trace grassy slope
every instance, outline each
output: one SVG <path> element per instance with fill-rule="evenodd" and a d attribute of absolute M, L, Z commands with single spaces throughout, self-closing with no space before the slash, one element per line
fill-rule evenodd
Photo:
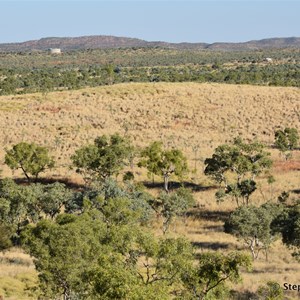
<path fill-rule="evenodd" d="M 4 299 L 17 300 L 26 300 L 33 299 L 29 290 L 28 289 L 36 284 L 37 277 L 32 260 L 29 256 L 23 253 L 20 249 L 15 248 L 8 251 L 10 252 L 0 253 L 0 295 L 4 296 Z"/>
<path fill-rule="evenodd" d="M 129 135 L 136 146 L 143 146 L 154 140 L 163 140 L 167 147 L 177 146 L 188 156 L 191 169 L 195 166 L 195 157 L 197 172 L 186 178 L 205 187 L 212 184 L 202 173 L 204 159 L 213 153 L 214 148 L 238 135 L 248 139 L 258 138 L 270 145 L 273 141 L 275 128 L 295 127 L 300 131 L 300 90 L 296 88 L 266 87 L 211 84 L 183 83 L 134 83 L 80 90 L 51 93 L 44 95 L 38 94 L 0 97 L 0 161 L 4 158 L 4 148 L 21 141 L 32 141 L 49 147 L 56 158 L 58 167 L 49 174 L 53 177 L 67 177 L 80 182 L 80 178 L 67 168 L 70 154 L 78 147 L 93 140 L 97 136 L 105 133 L 110 134 L 116 132 Z M 227 211 L 234 209 L 233 203 L 228 202 L 219 207 L 215 204 L 213 188 L 195 193 L 200 206 L 188 220 L 186 224 L 179 222 L 173 230 L 189 237 L 199 251 L 213 248 L 225 251 L 235 249 L 241 246 L 236 239 L 222 232 L 222 221 L 216 220 L 213 216 L 218 210 Z M 237 288 L 254 291 L 263 281 L 274 279 L 281 283 L 287 282 L 294 283 L 295 279 L 300 277 L 300 266 L 293 261 L 283 246 L 278 241 L 271 249 L 270 260 L 267 264 L 262 258 L 254 264 L 254 273 L 245 275 L 245 281 Z M 260 181 L 262 188 L 255 192 L 253 199 L 258 204 L 270 198 L 271 193 L 278 195 L 281 191 L 299 189 L 299 174 L 300 155 L 296 153 L 292 162 L 284 165 L 276 150 L 271 150 L 276 165 L 272 170 L 277 182 L 269 188 L 264 177 Z M 136 180 L 146 180 L 145 173 L 135 169 Z M 12 176 L 10 170 L 3 166 L 3 176 Z M 0 296 L 3 289 L 3 280 L 0 280 Z M 20 274 L 25 274 L 29 272 L 20 269 Z"/>

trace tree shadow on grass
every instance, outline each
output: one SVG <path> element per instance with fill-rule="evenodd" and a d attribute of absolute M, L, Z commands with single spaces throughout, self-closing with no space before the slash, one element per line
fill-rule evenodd
<path fill-rule="evenodd" d="M 296 189 L 292 190 L 292 193 L 299 195 L 300 193 L 300 189 Z"/>
<path fill-rule="evenodd" d="M 234 247 L 234 245 L 230 243 L 216 242 L 192 242 L 193 247 L 200 249 L 211 250 L 215 250 L 213 251 L 220 250 L 229 249 L 233 247 Z"/>
<path fill-rule="evenodd" d="M 86 188 L 87 187 L 83 184 L 81 184 L 73 182 L 67 178 L 41 178 L 43 177 L 39 178 L 33 183 L 39 183 L 44 185 L 48 184 L 52 184 L 58 182 L 66 185 L 66 187 L 71 189 L 74 190 L 82 190 Z M 28 185 L 29 183 L 27 179 L 25 178 L 14 178 L 14 180 L 17 184 L 24 185 Z"/>
<path fill-rule="evenodd" d="M 240 291 L 231 290 L 230 293 L 230 299 L 233 300 L 249 300 L 249 299 L 253 300 L 257 300 L 261 299 L 254 293 L 250 291 L 246 291 L 238 292 Z"/>
<path fill-rule="evenodd" d="M 203 228 L 210 231 L 217 232 L 224 232 L 224 227 L 219 225 L 212 225 L 208 226 L 204 226 Z"/>
<path fill-rule="evenodd" d="M 189 188 L 193 191 L 195 192 L 204 191 L 216 188 L 216 186 L 202 186 L 202 185 L 191 182 L 183 181 L 185 182 L 180 182 L 170 181 L 169 184 L 169 190 L 175 190 L 182 187 Z M 142 181 L 143 185 L 149 189 L 164 189 L 164 183 L 162 182 L 156 182 Z"/>
<path fill-rule="evenodd" d="M 224 230 L 224 226 L 223 225 L 219 226 L 221 225 L 212 225 L 210 226 L 202 226 L 204 227 L 200 230 L 194 229 L 194 228 L 190 230 L 188 230 L 188 233 L 191 234 L 201 234 L 203 233 L 203 229 L 211 232 L 222 232 L 223 234 Z"/>
<path fill-rule="evenodd" d="M 224 222 L 228 219 L 231 212 L 227 211 L 215 210 L 217 211 L 212 211 L 204 209 L 200 209 L 202 210 L 192 210 L 187 212 L 187 216 L 193 218 L 198 219 L 211 220 L 216 221 L 220 221 Z"/>

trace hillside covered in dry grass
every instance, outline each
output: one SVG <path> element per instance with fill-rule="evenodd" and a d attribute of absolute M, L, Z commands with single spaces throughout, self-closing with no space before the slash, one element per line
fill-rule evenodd
<path fill-rule="evenodd" d="M 300 128 L 299 120 L 300 116 L 300 93 L 298 88 L 275 87 L 256 87 L 244 85 L 201 84 L 193 83 L 133 83 L 71 91 L 64 91 L 45 94 L 33 94 L 14 96 L 1 96 L 0 101 L 0 126 L 1 156 L 3 160 L 3 149 L 21 141 L 34 142 L 52 149 L 53 153 L 62 165 L 68 163 L 68 158 L 79 146 L 91 142 L 99 135 L 117 132 L 128 135 L 136 146 L 143 146 L 154 140 L 162 140 L 167 147 L 178 147 L 192 159 L 191 155 L 197 148 L 198 158 L 204 158 L 211 154 L 214 148 L 220 144 L 227 142 L 239 135 L 248 140 L 257 139 L 270 145 L 274 142 L 274 131 L 279 128 L 292 127 Z"/>
<path fill-rule="evenodd" d="M 194 83 L 132 83 L 70 91 L 65 91 L 42 94 L 31 94 L 0 97 L 0 161 L 4 161 L 5 149 L 21 141 L 32 142 L 48 147 L 57 162 L 56 168 L 44 175 L 53 179 L 59 178 L 81 183 L 82 178 L 69 168 L 71 155 L 79 147 L 91 142 L 99 135 L 118 133 L 129 136 L 134 145 L 138 147 L 146 146 L 152 141 L 161 140 L 167 148 L 180 148 L 187 157 L 191 172 L 185 180 L 202 187 L 194 194 L 200 206 L 192 211 L 185 223 L 179 220 L 171 231 L 188 237 L 199 252 L 209 249 L 227 251 L 241 248 L 241 243 L 235 238 L 223 232 L 223 216 L 236 207 L 229 200 L 220 206 L 216 204 L 214 196 L 215 190 L 211 181 L 203 174 L 204 160 L 211 155 L 218 145 L 231 141 L 234 137 L 239 136 L 250 141 L 257 139 L 267 144 L 274 160 L 274 165 L 271 171 L 276 180 L 272 193 L 278 196 L 283 190 L 292 191 L 292 197 L 296 198 L 299 188 L 300 153 L 296 150 L 291 161 L 285 163 L 277 150 L 271 148 L 274 142 L 274 131 L 279 128 L 294 127 L 300 130 L 300 89 L 290 87 L 261 87 L 245 85 L 202 84 Z M 293 283 L 300 275 L 300 266 L 293 259 L 281 242 L 277 241 L 271 248 L 268 263 L 263 257 L 254 263 L 254 272 L 244 274 L 244 282 L 236 286 L 239 291 L 255 291 L 259 285 L 267 280 Z M 260 186 L 253 195 L 254 203 L 259 204 L 270 198 L 270 187 L 262 176 L 259 181 Z M 23 278 L 19 273 L 26 273 L 25 267 L 18 272 L 7 267 L 0 272 L 0 278 Z M 137 181 L 147 180 L 146 173 L 135 167 L 135 177 Z M 1 176 L 22 176 L 17 171 L 14 175 L 3 163 Z M 297 293 L 290 293 L 290 297 L 297 297 Z M 30 264 L 26 261 L 28 269 Z"/>

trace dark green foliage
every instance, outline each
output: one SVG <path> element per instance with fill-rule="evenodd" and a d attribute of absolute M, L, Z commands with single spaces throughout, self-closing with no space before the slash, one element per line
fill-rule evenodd
<path fill-rule="evenodd" d="M 205 161 L 206 166 L 205 170 L 205 174 L 211 176 L 218 182 L 228 184 L 225 176 L 228 171 L 234 172 L 238 178 L 238 183 L 245 175 L 249 174 L 253 177 L 260 174 L 265 168 L 269 168 L 271 165 L 271 160 L 267 157 L 271 154 L 264 151 L 264 145 L 258 142 L 247 143 L 243 142 L 240 138 L 235 138 L 232 144 L 225 144 L 220 146 L 215 149 L 215 152 L 211 158 L 207 158 Z"/>
<path fill-rule="evenodd" d="M 123 176 L 123 181 L 125 182 L 129 181 L 133 181 L 134 180 L 134 176 L 133 172 L 129 171 L 127 171 Z"/>
<path fill-rule="evenodd" d="M 259 297 L 259 299 L 264 300 L 280 300 L 284 299 L 284 295 L 283 290 L 279 283 L 274 281 L 269 281 L 265 284 L 267 285 L 261 285 L 258 289 L 257 293 Z"/>
<path fill-rule="evenodd" d="M 64 186 L 63 184 L 57 183 L 45 185 L 39 184 L 31 184 L 26 186 L 18 185 L 11 179 L 3 179 L 0 184 L 0 222 L 11 228 L 13 238 L 15 243 L 18 243 L 19 235 L 24 226 L 25 226 L 29 223 L 35 223 L 44 218 L 53 218 L 62 211 L 63 205 L 73 197 L 73 193 Z"/>
<path fill-rule="evenodd" d="M 181 282 L 181 278 L 182 274 L 188 271 L 192 263 L 192 252 L 190 244 L 185 239 L 173 239 L 157 240 L 147 233 L 138 235 L 136 240 L 137 244 L 134 250 L 130 249 L 128 259 L 124 262 L 121 258 L 115 254 L 111 255 L 111 259 L 105 263 L 104 259 L 99 260 L 99 266 L 93 275 L 95 282 L 95 295 L 101 295 L 101 299 L 159 299 L 170 299 L 171 293 L 177 284 Z M 140 260 L 144 262 L 139 266 Z"/>
<path fill-rule="evenodd" d="M 141 151 L 141 158 L 138 164 L 139 167 L 144 167 L 148 169 L 149 174 L 154 174 L 163 177 L 164 181 L 164 187 L 166 192 L 168 192 L 168 185 L 170 177 L 174 175 L 181 179 L 188 171 L 187 163 L 187 159 L 180 150 L 176 149 L 167 150 L 163 150 L 163 146 L 162 142 L 154 141 L 147 147 Z"/>
<path fill-rule="evenodd" d="M 48 168 L 52 168 L 54 165 L 54 160 L 49 156 L 48 151 L 45 147 L 38 146 L 34 143 L 28 144 L 30 143 L 22 142 L 13 146 L 12 150 L 6 150 L 5 162 L 12 170 L 21 169 L 28 180 L 30 180 L 32 175 L 36 180 L 40 173 L 45 171 Z"/>
<path fill-rule="evenodd" d="M 272 232 L 271 227 L 271 223 L 277 216 L 281 214 L 283 209 L 280 204 L 267 203 L 259 207 L 249 206 L 243 206 L 238 208 L 230 215 L 229 219 L 225 222 L 224 227 L 226 233 L 232 234 L 242 240 L 247 246 L 250 250 L 254 259 L 258 258 L 260 251 L 264 251 L 267 259 L 268 250 L 272 242 L 275 241 L 276 237 Z"/>
<path fill-rule="evenodd" d="M 233 184 L 228 185 L 223 196 L 227 195 L 226 194 L 230 195 L 236 199 L 237 203 L 239 198 L 242 198 L 242 203 L 248 205 L 249 203 L 249 198 L 251 195 L 256 189 L 256 183 L 255 181 L 250 179 L 247 179 L 240 182 Z"/>
<path fill-rule="evenodd" d="M 278 148 L 279 150 L 283 151 L 292 150 L 296 148 L 298 144 L 299 136 L 296 128 L 286 128 L 283 130 L 279 130 L 275 132 L 275 144 Z"/>
<path fill-rule="evenodd" d="M 54 298 L 62 295 L 66 299 L 71 299 L 72 292 L 77 292 L 81 299 L 89 294 L 90 288 L 88 283 L 84 279 L 91 267 L 98 262 L 95 253 L 100 253 L 103 251 L 98 241 L 104 234 L 103 225 L 95 220 L 92 222 L 83 218 L 62 225 L 54 224 L 48 221 L 42 221 L 38 223 L 36 227 L 28 227 L 22 234 L 23 245 L 35 259 L 35 264 L 36 268 L 39 273 L 40 287 L 43 293 L 49 297 Z"/>
<path fill-rule="evenodd" d="M 29 209 L 30 200 L 26 193 L 22 193 L 21 188 L 10 179 L 3 179 L 0 184 L 0 219 L 1 223 L 6 225 L 10 227 L 13 231 L 14 240 L 18 239 L 21 230 L 23 226 L 27 224 L 31 218 L 28 214 L 33 214 Z"/>
<path fill-rule="evenodd" d="M 147 174 L 149 175 L 153 174 L 157 174 L 161 175 L 161 170 L 160 166 L 161 164 L 162 146 L 162 142 L 154 141 L 156 142 L 152 142 L 149 146 L 142 150 L 141 155 L 142 159 L 138 164 L 139 167 L 146 167 L 149 173 Z"/>
<path fill-rule="evenodd" d="M 61 295 L 66 299 L 72 299 L 76 297 L 81 299 L 169 299 L 172 292 L 181 281 L 182 274 L 187 272 L 192 266 L 192 251 L 190 243 L 183 239 L 157 239 L 144 228 L 126 224 L 109 224 L 101 219 L 102 212 L 93 210 L 80 216 L 71 218 L 66 216 L 60 216 L 55 224 L 48 221 L 41 221 L 35 227 L 29 226 L 22 232 L 22 239 L 24 247 L 35 259 L 35 265 L 39 272 L 40 288 L 45 296 L 55 298 Z"/>
<path fill-rule="evenodd" d="M 83 174 L 85 179 L 91 179 L 91 178 L 103 180 L 114 175 L 118 174 L 128 162 L 133 149 L 130 143 L 127 139 L 122 137 L 118 134 L 114 134 L 109 137 L 105 135 L 99 137 L 94 140 L 94 144 L 88 145 L 76 150 L 75 154 L 71 156 L 72 164 L 77 168 L 77 172 Z"/>
<path fill-rule="evenodd" d="M 12 246 L 12 242 L 11 240 L 13 233 L 13 231 L 11 227 L 5 224 L 0 221 L 0 252 L 9 248 Z M 0 200 L 1 202 L 1 198 Z"/>
<path fill-rule="evenodd" d="M 242 197 L 246 198 L 246 202 L 248 203 L 249 196 L 256 190 L 256 182 L 254 180 L 248 179 L 246 180 L 244 180 L 239 183 L 238 186 L 237 186 L 240 192 Z"/>
<path fill-rule="evenodd" d="M 63 207 L 69 200 L 73 198 L 73 194 L 74 194 L 71 190 L 67 189 L 64 184 L 56 182 L 56 183 L 45 185 L 42 186 L 42 194 L 37 203 L 38 209 L 39 211 L 47 217 L 53 218 L 60 213 Z M 30 190 L 31 186 L 29 186 Z"/>
<path fill-rule="evenodd" d="M 278 197 L 277 199 L 279 203 L 281 203 L 285 204 L 287 201 L 290 195 L 289 192 L 283 191 Z"/>
<path fill-rule="evenodd" d="M 224 255 L 218 252 L 209 252 L 200 254 L 197 265 L 190 269 L 190 272 L 185 274 L 183 279 L 185 288 L 186 288 L 183 299 L 228 299 L 228 291 L 225 284 L 227 280 L 235 283 L 241 281 L 240 269 L 245 268 L 249 270 L 251 267 L 251 258 L 247 255 L 242 253 L 234 252 Z"/>
<path fill-rule="evenodd" d="M 277 130 L 275 133 L 275 145 L 285 157 L 286 160 L 291 157 L 292 153 L 292 151 L 296 149 L 298 145 L 299 137 L 299 136 L 298 132 L 296 128 L 286 128 L 283 130 Z"/>
<path fill-rule="evenodd" d="M 300 205 L 299 203 L 290 207 L 286 207 L 283 212 L 275 218 L 271 225 L 273 231 L 281 233 L 283 243 L 287 245 L 291 249 L 293 250 L 293 255 L 300 261 Z"/>
<path fill-rule="evenodd" d="M 126 214 L 131 216 L 130 220 L 136 222 L 146 222 L 150 220 L 154 213 L 149 203 L 153 197 L 149 194 L 140 186 L 134 184 L 128 183 L 123 187 L 119 186 L 116 181 L 107 178 L 104 182 L 94 183 L 89 190 L 81 193 L 77 193 L 65 204 L 66 212 L 71 213 L 81 213 L 89 209 L 95 208 L 103 212 L 106 217 L 113 212 L 110 210 L 115 210 L 115 213 L 118 214 L 119 222 L 127 222 Z"/>

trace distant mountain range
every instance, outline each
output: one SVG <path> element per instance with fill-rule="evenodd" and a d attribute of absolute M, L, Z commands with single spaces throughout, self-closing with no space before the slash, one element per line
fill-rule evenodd
<path fill-rule="evenodd" d="M 172 43 L 157 41 L 151 42 L 135 38 L 120 37 L 110 36 L 99 35 L 95 36 L 69 37 L 50 37 L 18 43 L 4 43 L 0 44 L 0 52 L 40 51 L 47 50 L 51 48 L 59 48 L 63 51 L 93 49 L 121 48 L 140 47 L 160 47 L 176 49 L 204 49 L 230 51 L 245 50 L 251 50 L 287 48 L 300 48 L 300 37 L 277 38 L 273 38 L 237 43 L 223 43 L 219 42 L 210 44 L 206 43 L 189 43 L 185 42 L 181 43 Z"/>

